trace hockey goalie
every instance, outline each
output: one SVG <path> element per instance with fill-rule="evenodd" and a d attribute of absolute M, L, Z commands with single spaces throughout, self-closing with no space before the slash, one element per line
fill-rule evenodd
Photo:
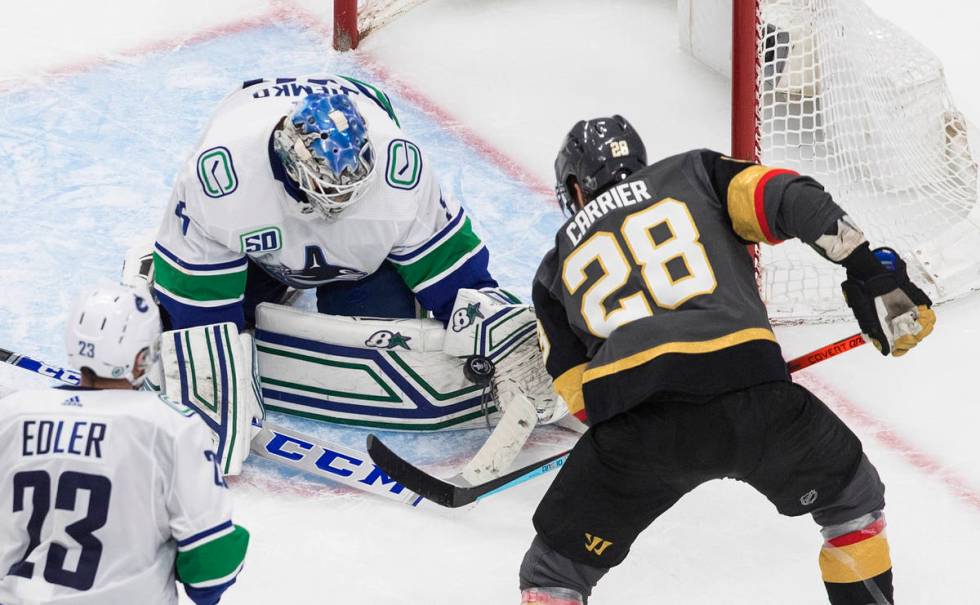
<path fill-rule="evenodd" d="M 215 432 L 224 473 L 237 474 L 267 409 L 343 425 L 422 431 L 479 426 L 508 418 L 467 471 L 473 480 L 497 473 L 511 461 L 535 424 L 560 417 L 564 407 L 553 393 L 538 350 L 533 310 L 499 287 L 488 270 L 489 254 L 460 204 L 442 191 L 419 146 L 402 131 L 387 94 L 369 83 L 336 75 L 251 80 L 222 100 L 193 153 L 178 176 L 150 253 L 136 251 L 126 260 L 129 280 L 141 275 L 150 281 L 166 327 L 162 345 L 162 388 L 198 410 Z M 298 289 L 316 290 L 316 314 L 279 304 Z"/>

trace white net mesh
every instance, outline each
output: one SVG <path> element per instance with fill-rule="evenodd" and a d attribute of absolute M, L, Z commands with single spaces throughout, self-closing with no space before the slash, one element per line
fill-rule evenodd
<path fill-rule="evenodd" d="M 426 0 L 358 0 L 358 29 L 362 36 L 366 36 L 370 32 L 384 25 L 405 12 L 424 2 Z"/>
<path fill-rule="evenodd" d="M 977 166 L 970 153 L 965 120 L 952 104 L 938 59 L 909 35 L 879 17 L 859 0 L 762 0 L 757 22 L 759 49 L 757 78 L 758 150 L 763 164 L 794 169 L 818 179 L 864 230 L 873 246 L 890 245 L 909 261 L 911 276 L 936 298 L 944 298 L 924 266 L 915 263 L 915 252 L 925 243 L 966 218 L 977 202 Z M 844 273 L 798 242 L 788 242 L 776 247 L 763 246 L 761 264 L 763 294 L 774 318 L 833 318 L 847 314 L 839 289 Z"/>

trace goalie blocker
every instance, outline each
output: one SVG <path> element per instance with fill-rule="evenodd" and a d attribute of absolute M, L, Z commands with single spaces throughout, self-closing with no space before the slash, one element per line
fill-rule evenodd
<path fill-rule="evenodd" d="M 213 433 L 219 465 L 224 475 L 238 475 L 249 452 L 254 418 L 261 424 L 264 414 L 253 373 L 253 348 L 251 334 L 239 334 L 235 325 L 230 322 L 165 332 L 161 335 L 161 356 L 164 391 L 171 397 L 194 409 Z"/>

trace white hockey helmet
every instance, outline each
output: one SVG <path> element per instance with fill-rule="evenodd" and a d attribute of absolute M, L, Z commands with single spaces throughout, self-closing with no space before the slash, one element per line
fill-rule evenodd
<path fill-rule="evenodd" d="M 69 363 L 75 369 L 89 368 L 98 378 L 125 379 L 136 388 L 142 384 L 146 369 L 159 359 L 161 324 L 159 311 L 146 289 L 106 283 L 80 294 L 69 317 L 65 334 L 65 342 Z M 138 378 L 133 375 L 142 370 Z"/>

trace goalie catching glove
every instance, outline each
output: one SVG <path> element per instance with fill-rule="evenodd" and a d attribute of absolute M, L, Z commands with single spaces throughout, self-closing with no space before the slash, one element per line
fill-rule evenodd
<path fill-rule="evenodd" d="M 493 362 L 495 369 L 492 378 L 492 392 L 503 413 L 516 402 L 530 404 L 540 423 L 552 423 L 563 417 L 567 410 L 553 390 L 551 379 L 546 370 L 536 334 L 536 318 L 533 308 L 510 299 L 494 290 L 482 290 L 460 289 L 457 295 L 451 320 L 446 330 L 443 351 L 447 354 L 459 357 L 482 356 Z"/>
<path fill-rule="evenodd" d="M 852 310 L 865 337 L 884 355 L 902 356 L 932 332 L 936 319 L 930 298 L 909 279 L 905 263 L 894 250 L 884 247 L 871 251 L 867 243 L 862 243 L 842 263 L 847 269 L 847 280 L 841 284 L 847 304 Z"/>

